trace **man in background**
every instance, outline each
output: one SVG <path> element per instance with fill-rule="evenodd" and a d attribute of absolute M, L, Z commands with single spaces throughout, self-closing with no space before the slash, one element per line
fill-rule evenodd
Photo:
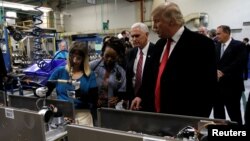
<path fill-rule="evenodd" d="M 210 39 L 211 38 L 214 42 L 216 45 L 218 43 L 216 35 L 216 29 L 212 29 L 210 30 L 209 30 L 208 34 Z"/>
<path fill-rule="evenodd" d="M 208 37 L 209 35 L 208 36 L 208 31 L 206 27 L 204 26 L 200 26 L 198 30 L 198 34 L 199 33 Z"/>
<path fill-rule="evenodd" d="M 248 78 L 248 68 L 249 56 L 250 48 L 249 39 L 247 38 L 245 38 L 244 37 L 243 42 L 246 46 L 245 45 L 247 54 L 247 60 L 246 65 L 244 71 L 244 80 L 247 80 Z"/>
<path fill-rule="evenodd" d="M 130 32 L 126 30 L 122 30 L 124 31 L 120 31 L 122 32 L 117 35 L 117 36 L 119 39 L 123 39 L 125 41 L 129 41 L 130 37 Z"/>
<path fill-rule="evenodd" d="M 243 74 L 244 68 L 246 64 L 247 56 L 245 45 L 240 41 L 236 40 L 231 37 L 231 30 L 229 26 L 225 25 L 218 26 L 216 31 L 218 42 L 216 46 L 217 56 L 217 67 L 218 89 L 218 93 L 214 99 L 216 99 L 214 110 L 214 117 L 217 118 L 226 119 L 224 106 L 226 107 L 228 115 L 232 121 L 238 122 L 238 124 L 242 124 L 241 108 L 240 99 L 241 101 L 242 92 L 244 92 L 244 85 Z"/>
<path fill-rule="evenodd" d="M 55 55 L 55 59 L 65 59 L 66 60 L 68 56 L 68 52 L 67 48 L 68 50 L 67 43 L 67 42 L 63 40 L 63 42 L 62 40 L 59 44 L 59 49 L 60 50 L 56 51 Z"/>

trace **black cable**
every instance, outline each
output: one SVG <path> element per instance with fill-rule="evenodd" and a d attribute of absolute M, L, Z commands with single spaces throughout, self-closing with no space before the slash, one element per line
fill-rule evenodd
<path fill-rule="evenodd" d="M 34 9 L 38 11 L 38 14 L 33 16 L 34 27 L 33 28 L 32 35 L 35 37 L 34 40 L 33 55 L 34 53 L 33 59 L 37 66 L 43 70 L 47 71 L 51 69 L 48 63 L 44 60 L 45 58 L 44 52 L 41 46 L 42 43 L 41 40 L 42 35 L 43 31 L 38 25 L 40 25 L 44 22 L 41 19 L 42 14 L 43 16 L 43 12 L 40 10 L 39 9 L 43 4 L 43 0 L 40 0 L 40 2 L 39 6 L 35 7 Z"/>

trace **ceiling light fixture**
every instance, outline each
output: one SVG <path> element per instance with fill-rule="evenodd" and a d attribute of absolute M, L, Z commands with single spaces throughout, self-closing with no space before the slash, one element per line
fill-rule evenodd
<path fill-rule="evenodd" d="M 38 11 L 35 9 L 37 6 L 30 5 L 17 3 L 2 1 L 1 3 L 0 1 L 0 7 L 5 7 L 19 9 L 26 11 L 32 10 L 33 11 Z M 42 11 L 42 12 L 46 12 L 53 11 L 51 8 L 45 7 L 39 7 L 38 9 Z"/>

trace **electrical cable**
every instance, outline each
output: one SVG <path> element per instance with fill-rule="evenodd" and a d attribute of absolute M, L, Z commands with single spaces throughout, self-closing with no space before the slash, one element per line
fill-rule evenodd
<path fill-rule="evenodd" d="M 33 16 L 34 25 L 33 28 L 32 34 L 35 38 L 34 39 L 33 55 L 33 60 L 37 65 L 38 67 L 44 71 L 48 72 L 53 69 L 53 61 L 54 61 L 56 56 L 61 52 L 69 52 L 67 51 L 61 51 L 56 54 L 49 63 L 44 60 L 46 56 L 46 55 L 45 51 L 41 48 L 42 40 L 43 29 L 42 29 L 38 26 L 40 25 L 44 22 L 41 19 L 42 14 L 43 16 L 43 12 L 40 10 L 38 9 L 43 5 L 43 1 L 45 0 L 40 0 L 40 2 L 39 6 L 35 7 L 35 11 L 36 9 L 38 12 L 38 14 Z"/>
<path fill-rule="evenodd" d="M 37 66 L 43 70 L 47 71 L 51 69 L 49 63 L 48 63 L 44 60 L 45 56 L 46 56 L 44 51 L 41 46 L 42 42 L 41 39 L 43 31 L 38 25 L 40 25 L 44 22 L 41 19 L 42 14 L 43 16 L 43 12 L 40 10 L 39 9 L 43 4 L 43 0 L 40 0 L 40 4 L 36 7 L 34 9 L 38 11 L 38 14 L 33 16 L 33 20 L 34 24 L 32 32 L 32 34 L 35 38 L 34 39 L 33 55 L 34 53 L 33 60 L 37 65 Z"/>

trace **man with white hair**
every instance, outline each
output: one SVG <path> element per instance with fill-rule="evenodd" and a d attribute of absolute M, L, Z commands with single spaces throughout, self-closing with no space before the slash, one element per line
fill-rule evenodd
<path fill-rule="evenodd" d="M 208 37 L 209 35 L 208 36 L 208 31 L 206 27 L 204 26 L 200 26 L 198 30 L 198 34 L 199 33 Z"/>
<path fill-rule="evenodd" d="M 55 59 L 67 59 L 68 55 L 68 51 L 67 48 L 68 50 L 67 43 L 67 42 L 63 40 L 59 43 L 59 49 L 60 50 L 56 51 L 54 58 L 55 56 Z"/>
<path fill-rule="evenodd" d="M 146 24 L 138 22 L 139 23 L 134 23 L 131 27 L 131 39 L 133 47 L 134 48 L 130 50 L 127 55 L 127 66 L 126 70 L 127 84 L 127 93 L 129 97 L 130 101 L 131 100 L 136 96 L 140 95 L 141 84 L 145 75 L 149 75 L 147 73 L 151 66 L 149 64 L 151 60 L 151 56 L 153 55 L 154 51 L 154 44 L 150 42 L 148 38 L 149 36 L 149 30 Z"/>

